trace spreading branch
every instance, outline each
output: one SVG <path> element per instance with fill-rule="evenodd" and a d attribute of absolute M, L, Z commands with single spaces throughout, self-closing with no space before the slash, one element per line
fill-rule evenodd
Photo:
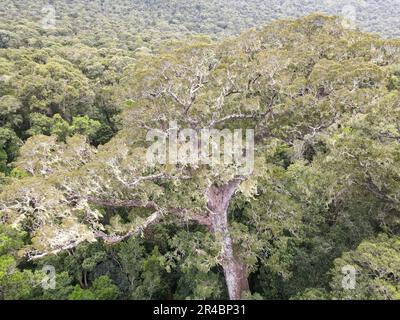
<path fill-rule="evenodd" d="M 157 223 L 162 219 L 163 215 L 163 211 L 160 210 L 155 212 L 147 218 L 145 222 L 141 225 L 137 227 L 133 230 L 122 236 L 114 235 L 108 235 L 101 231 L 96 231 L 95 233 L 95 237 L 103 239 L 106 243 L 113 244 L 121 242 L 133 236 L 135 236 L 139 235 L 145 230 L 149 227 Z"/>

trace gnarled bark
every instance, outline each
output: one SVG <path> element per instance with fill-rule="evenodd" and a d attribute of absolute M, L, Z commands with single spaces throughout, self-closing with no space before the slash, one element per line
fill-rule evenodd
<path fill-rule="evenodd" d="M 211 229 L 216 238 L 220 241 L 222 246 L 221 255 L 221 264 L 223 268 L 230 299 L 233 300 L 238 300 L 242 298 L 242 293 L 249 289 L 246 266 L 238 260 L 234 253 L 232 239 L 229 231 L 228 216 L 227 212 L 230 201 L 240 183 L 240 180 L 234 180 L 223 186 L 218 186 L 214 185 L 209 188 L 207 192 L 208 200 L 208 208 L 210 212 Z"/>

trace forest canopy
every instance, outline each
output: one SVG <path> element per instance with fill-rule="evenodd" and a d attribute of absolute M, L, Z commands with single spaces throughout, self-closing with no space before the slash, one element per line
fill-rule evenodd
<path fill-rule="evenodd" d="M 85 300 L 128 299 L 400 299 L 400 47 L 398 19 L 392 18 L 399 7 L 396 1 L 354 1 L 359 29 L 347 28 L 342 17 L 316 13 L 296 19 L 286 19 L 318 11 L 341 15 L 348 1 L 267 1 L 129 1 L 125 0 L 11 1 L 0 2 L 0 299 Z M 179 162 L 149 165 L 146 157 L 149 146 L 148 133 L 179 129 L 254 130 L 253 171 L 243 173 L 236 164 Z M 54 287 L 44 286 L 49 277 L 45 270 L 55 273 Z"/>

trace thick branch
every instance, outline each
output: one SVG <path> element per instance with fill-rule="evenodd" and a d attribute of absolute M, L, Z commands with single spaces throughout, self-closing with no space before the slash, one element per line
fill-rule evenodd
<path fill-rule="evenodd" d="M 135 200 L 122 200 L 110 199 L 106 200 L 93 197 L 88 197 L 87 199 L 90 203 L 107 207 L 114 208 L 140 208 L 153 209 L 159 211 L 159 207 L 153 202 L 143 203 L 139 201 Z M 164 210 L 167 212 L 173 214 L 179 217 L 183 218 L 187 216 L 190 220 L 195 221 L 202 225 L 209 226 L 210 224 L 208 216 L 197 214 L 188 214 L 188 210 L 181 208 L 177 208 L 171 207 Z"/>
<path fill-rule="evenodd" d="M 123 241 L 128 238 L 139 234 L 149 227 L 159 222 L 163 216 L 163 212 L 161 211 L 156 211 L 146 219 L 146 220 L 142 225 L 122 236 L 114 235 L 115 236 L 105 234 L 104 232 L 100 231 L 95 232 L 95 237 L 103 239 L 106 242 L 110 244 L 114 244 Z"/>

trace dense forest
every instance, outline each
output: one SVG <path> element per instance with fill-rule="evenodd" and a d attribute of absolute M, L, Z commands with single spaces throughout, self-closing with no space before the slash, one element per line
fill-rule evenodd
<path fill-rule="evenodd" d="M 400 39 L 399 1 L 228 0 L 224 1 L 100 0 L 2 0 L 0 4 L 0 300 L 196 299 L 400 299 Z M 148 165 L 148 131 L 169 132 L 171 122 L 181 129 L 254 130 L 254 169 L 250 174 L 231 164 L 195 164 L 188 162 Z M 49 273 L 53 272 L 54 286 L 48 287 Z"/>

